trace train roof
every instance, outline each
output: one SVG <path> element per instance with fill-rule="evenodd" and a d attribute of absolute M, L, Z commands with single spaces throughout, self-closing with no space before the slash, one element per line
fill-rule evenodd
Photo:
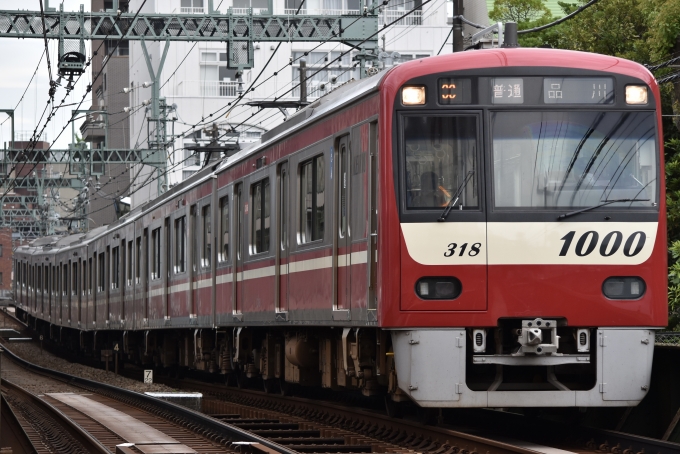
<path fill-rule="evenodd" d="M 401 86 L 405 81 L 423 74 L 441 72 L 449 68 L 457 70 L 506 66 L 556 66 L 618 72 L 640 78 L 657 89 L 653 75 L 640 64 L 621 58 L 584 52 L 554 49 L 521 48 L 503 49 L 496 48 L 424 58 L 402 63 L 368 78 L 349 81 L 296 112 L 285 121 L 262 135 L 261 141 L 247 144 L 238 152 L 202 169 L 187 179 L 174 186 L 161 196 L 136 208 L 112 224 L 96 228 L 85 234 L 69 235 L 65 237 L 53 236 L 38 238 L 21 250 L 33 249 L 32 253 L 47 250 L 85 244 L 109 231 L 115 230 L 137 219 L 142 215 L 168 200 L 203 183 L 213 175 L 229 168 L 282 140 L 312 123 L 351 103 L 355 102 L 379 90 L 383 85 L 392 88 Z"/>

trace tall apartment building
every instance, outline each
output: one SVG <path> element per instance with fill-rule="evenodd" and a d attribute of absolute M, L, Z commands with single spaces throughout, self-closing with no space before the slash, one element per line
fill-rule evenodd
<path fill-rule="evenodd" d="M 299 99 L 299 89 L 292 88 L 299 83 L 299 57 L 308 52 L 305 58 L 310 77 L 307 83 L 308 100 L 312 100 L 353 78 L 359 78 L 359 70 L 354 68 L 353 51 L 326 69 L 319 70 L 349 48 L 339 43 L 284 42 L 276 52 L 277 43 L 265 42 L 255 43 L 254 68 L 245 71 L 239 84 L 234 70 L 227 67 L 227 51 L 225 42 L 171 42 L 162 72 L 160 93 L 167 105 L 175 105 L 175 135 L 183 132 L 221 108 L 220 114 L 212 118 L 222 134 L 236 125 L 240 143 L 259 140 L 260 135 L 283 121 L 283 113 L 268 108 L 257 114 L 258 108 L 245 105 L 250 101 L 278 98 L 285 100 Z M 433 0 L 422 7 L 422 0 L 391 0 L 380 10 L 380 26 L 398 19 L 411 9 L 417 8 L 413 13 L 388 28 L 379 35 L 379 46 L 389 55 L 382 64 L 386 67 L 413 59 L 452 51 L 450 9 L 448 0 Z M 151 81 L 140 42 L 130 41 L 130 83 L 134 88 L 130 93 L 129 106 L 138 108 L 132 116 L 129 133 L 130 145 L 142 148 L 148 145 L 146 134 L 149 111 L 139 106 L 151 97 L 151 87 L 144 88 L 143 83 Z M 205 143 L 210 139 L 200 130 L 190 137 L 175 140 L 168 153 L 169 185 L 176 184 L 200 169 L 205 157 L 186 148 Z M 359 14 L 363 3 L 359 0 L 306 0 L 299 14 L 316 15 Z M 142 13 L 205 14 L 208 9 L 208 0 L 146 1 Z M 132 208 L 156 197 L 157 190 L 153 168 L 138 165 L 133 169 Z M 250 7 L 255 15 L 267 10 L 267 0 L 214 0 L 214 8 L 224 13 L 231 7 L 233 14 L 246 14 Z M 476 23 L 488 23 L 486 1 L 466 0 L 465 16 Z M 258 83 L 263 82 L 226 116 L 226 105 L 236 99 L 241 89 L 247 89 L 271 57 L 272 59 Z M 273 0 L 274 14 L 293 16 L 301 4 L 300 0 Z M 155 71 L 160 60 L 164 43 L 146 42 Z M 137 12 L 144 1 L 130 0 L 130 10 Z M 270 77 L 276 70 L 279 75 Z"/>
<path fill-rule="evenodd" d="M 92 55 L 91 74 L 94 81 L 92 85 L 92 101 L 89 114 L 83 113 L 84 120 L 80 127 L 81 136 L 91 149 L 107 148 L 112 149 L 123 149 L 130 148 L 130 118 L 123 108 L 128 106 L 128 96 L 123 89 L 130 86 L 129 71 L 129 41 L 102 40 L 92 40 L 91 45 L 93 51 L 97 50 L 97 55 Z M 130 169 L 128 164 L 109 164 L 95 167 L 89 189 L 89 227 L 92 228 L 111 223 L 118 219 L 113 200 L 127 196 L 130 183 Z M 111 10 L 114 4 L 111 0 L 91 0 L 91 11 Z M 127 0 L 120 0 L 118 8 L 127 12 Z M 95 81 L 96 74 L 100 74 Z"/>

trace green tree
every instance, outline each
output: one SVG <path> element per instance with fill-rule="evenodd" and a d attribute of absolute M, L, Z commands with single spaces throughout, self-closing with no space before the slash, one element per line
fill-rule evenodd
<path fill-rule="evenodd" d="M 496 0 L 494 7 L 489 13 L 490 19 L 495 22 L 507 22 L 512 21 L 521 24 L 543 18 L 548 18 L 552 15 L 542 0 Z"/>

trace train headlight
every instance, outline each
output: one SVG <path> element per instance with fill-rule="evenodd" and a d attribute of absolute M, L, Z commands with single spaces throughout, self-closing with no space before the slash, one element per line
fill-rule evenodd
<path fill-rule="evenodd" d="M 461 282 L 456 277 L 425 277 L 427 278 L 422 278 L 416 283 L 415 290 L 416 293 L 420 298 L 428 300 L 432 299 L 441 300 L 455 299 L 459 296 L 462 290 Z"/>
<path fill-rule="evenodd" d="M 610 299 L 638 299 L 643 295 L 646 289 L 646 285 L 643 279 L 639 277 L 610 277 L 605 280 L 602 287 L 603 294 Z"/>
<path fill-rule="evenodd" d="M 402 105 L 421 105 L 425 104 L 426 100 L 426 95 L 425 86 L 407 86 L 402 88 Z"/>
<path fill-rule="evenodd" d="M 637 85 L 627 85 L 626 88 L 626 104 L 639 105 L 647 104 L 648 100 L 647 86 Z"/>

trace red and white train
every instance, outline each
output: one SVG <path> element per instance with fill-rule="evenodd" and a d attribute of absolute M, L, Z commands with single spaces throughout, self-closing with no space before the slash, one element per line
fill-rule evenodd
<path fill-rule="evenodd" d="M 193 368 L 221 374 L 337 389 L 357 389 L 367 395 L 384 393 L 396 401 L 409 399 L 424 407 L 633 406 L 645 396 L 649 386 L 655 330 L 667 325 L 666 230 L 660 96 L 653 76 L 641 65 L 615 57 L 548 49 L 492 49 L 414 60 L 362 81 L 351 82 L 314 102 L 263 136 L 262 141 L 202 171 L 113 224 L 82 235 L 42 238 L 15 251 L 17 309 L 37 328 L 73 348 L 96 354 L 118 343 L 126 360 L 163 367 Z"/>

